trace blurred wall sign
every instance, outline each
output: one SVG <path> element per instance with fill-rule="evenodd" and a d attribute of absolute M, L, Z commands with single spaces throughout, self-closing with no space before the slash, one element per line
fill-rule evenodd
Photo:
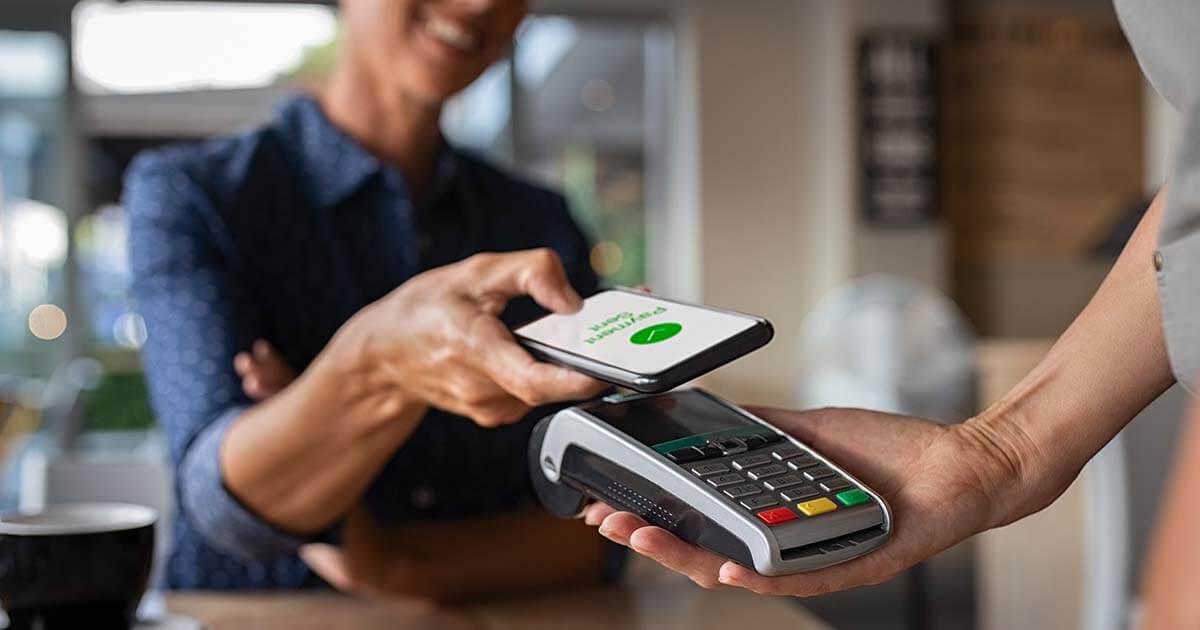
<path fill-rule="evenodd" d="M 893 31 L 866 33 L 859 42 L 858 71 L 860 204 L 865 222 L 872 225 L 901 227 L 924 224 L 936 217 L 938 201 L 938 117 L 936 52 L 934 43 L 928 35 Z"/>

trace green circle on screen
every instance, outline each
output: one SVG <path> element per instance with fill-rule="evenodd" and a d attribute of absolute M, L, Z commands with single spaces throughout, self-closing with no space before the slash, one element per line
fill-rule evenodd
<path fill-rule="evenodd" d="M 682 329 L 682 325 L 674 322 L 665 322 L 644 328 L 636 332 L 631 336 L 630 340 L 633 344 L 640 345 L 648 345 L 665 341 L 677 335 Z"/>

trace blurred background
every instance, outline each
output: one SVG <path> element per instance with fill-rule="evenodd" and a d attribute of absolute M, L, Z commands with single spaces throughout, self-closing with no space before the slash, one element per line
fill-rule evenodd
<path fill-rule="evenodd" d="M 1144 81 L 1107 0 L 541 0 L 519 32 L 511 58 L 491 69 L 444 113 L 446 136 L 530 177 L 563 189 L 595 242 L 590 261 L 607 285 L 647 284 L 664 295 L 759 313 L 774 321 L 778 337 L 770 347 L 705 379 L 705 385 L 736 400 L 783 405 L 856 404 L 960 421 L 984 407 L 1031 368 L 1096 289 L 1162 178 L 1176 120 Z M 334 3 L 6 0 L 0 5 L 0 509 L 80 498 L 137 500 L 170 510 L 170 481 L 137 361 L 147 328 L 128 295 L 124 213 L 119 204 L 123 171 L 141 148 L 236 131 L 266 120 L 286 93 L 318 86 L 330 68 L 340 38 Z M 1051 509 L 1026 522 L 984 535 L 889 584 L 803 602 L 837 627 L 1115 627 L 1136 609 L 1136 579 L 1186 397 L 1172 390 L 1134 422 Z"/>

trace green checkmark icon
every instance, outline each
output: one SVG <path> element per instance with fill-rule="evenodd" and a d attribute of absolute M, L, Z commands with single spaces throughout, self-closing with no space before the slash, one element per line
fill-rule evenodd
<path fill-rule="evenodd" d="M 665 322 L 647 327 L 637 331 L 631 336 L 630 340 L 633 344 L 640 345 L 648 345 L 665 341 L 675 336 L 682 331 L 682 325 L 674 322 Z"/>

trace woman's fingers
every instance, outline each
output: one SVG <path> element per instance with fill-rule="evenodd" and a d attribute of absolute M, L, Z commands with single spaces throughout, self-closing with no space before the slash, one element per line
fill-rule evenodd
<path fill-rule="evenodd" d="M 528 295 L 544 308 L 557 313 L 574 313 L 582 307 L 582 299 L 571 285 L 560 258 L 553 249 L 543 248 L 502 254 L 479 254 L 463 262 L 470 278 L 471 291 L 478 300 L 493 303 L 499 300 L 506 301 L 517 296 Z"/>
<path fill-rule="evenodd" d="M 252 350 L 255 363 L 259 370 L 259 375 L 265 386 L 276 391 L 283 389 L 295 379 L 295 373 L 280 354 L 267 341 L 259 340 L 253 344 Z"/>
<path fill-rule="evenodd" d="M 719 570 L 720 583 L 747 589 L 763 595 L 787 595 L 804 597 L 822 595 L 852 587 L 879 583 L 892 577 L 900 570 L 888 562 L 886 553 L 874 553 L 840 564 L 810 572 L 774 577 L 764 576 L 751 569 L 727 560 Z"/>
<path fill-rule="evenodd" d="M 642 519 L 631 513 L 614 511 L 605 517 L 600 524 L 598 530 L 600 534 L 616 543 L 626 546 L 630 546 L 630 538 L 634 532 L 641 528 L 648 527 L 647 523 Z"/>
<path fill-rule="evenodd" d="M 319 576 L 336 589 L 344 593 L 354 593 L 358 590 L 358 586 L 352 577 L 348 567 L 344 552 L 336 546 L 320 543 L 303 545 L 298 552 L 301 559 Z"/>
<path fill-rule="evenodd" d="M 725 559 L 693 545 L 684 542 L 664 529 L 650 525 L 632 513 L 593 507 L 600 504 L 593 504 L 585 513 L 585 520 L 590 520 L 607 511 L 599 526 L 599 533 L 616 543 L 624 545 L 672 570 L 685 575 L 703 588 L 714 588 L 722 585 L 718 580 L 720 566 L 725 563 Z"/>
<path fill-rule="evenodd" d="M 252 346 L 251 351 L 238 353 L 234 359 L 234 371 L 241 377 L 243 390 L 252 400 L 261 402 L 286 388 L 295 378 L 295 374 L 280 354 L 266 340 L 257 340 Z"/>
<path fill-rule="evenodd" d="M 601 502 L 593 502 L 585 507 L 583 513 L 583 518 L 586 525 L 597 527 L 610 515 L 616 512 L 615 509 Z"/>
<path fill-rule="evenodd" d="M 630 537 L 630 548 L 668 568 L 684 575 L 703 588 L 714 588 L 721 585 L 718 579 L 720 567 L 728 560 L 717 555 L 685 542 L 664 529 L 652 525 L 636 530 Z"/>
<path fill-rule="evenodd" d="M 582 374 L 551 364 L 538 361 L 517 344 L 512 334 L 500 320 L 490 316 L 479 316 L 474 319 L 468 335 L 474 362 L 497 384 L 514 397 L 531 407 L 549 403 L 590 398 L 605 390 L 607 385 Z"/>

